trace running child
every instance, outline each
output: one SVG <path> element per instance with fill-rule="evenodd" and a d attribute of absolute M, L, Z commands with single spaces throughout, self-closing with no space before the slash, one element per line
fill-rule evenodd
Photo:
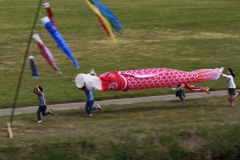
<path fill-rule="evenodd" d="M 94 101 L 93 95 L 90 89 L 88 89 L 85 82 L 84 81 L 84 86 L 81 88 L 77 88 L 80 90 L 84 91 L 87 97 L 88 101 L 86 102 L 85 109 L 88 114 L 88 117 L 86 118 L 91 118 L 93 116 L 90 111 L 97 109 L 100 111 L 102 110 L 100 106 L 100 105 L 97 104 L 95 107 L 93 107 Z"/>
<path fill-rule="evenodd" d="M 44 96 L 44 93 L 41 92 L 43 91 L 42 87 L 41 87 L 37 85 L 37 86 L 34 87 L 33 92 L 34 94 L 38 95 L 38 98 L 40 103 L 39 107 L 37 111 L 38 123 L 41 123 L 42 121 L 40 114 L 42 111 L 42 116 L 47 116 L 48 114 L 52 114 L 50 115 L 54 116 L 54 113 L 52 109 L 51 108 L 49 112 L 46 112 L 47 107 L 46 104 Z"/>
<path fill-rule="evenodd" d="M 223 74 L 220 72 L 218 73 L 220 73 L 222 77 L 227 79 L 228 87 L 228 93 L 227 98 L 229 102 L 231 105 L 231 107 L 235 107 L 235 104 L 233 102 L 234 100 L 240 92 L 240 91 L 237 91 L 236 93 L 236 86 L 234 82 L 234 79 L 232 79 L 236 76 L 233 74 L 233 70 L 230 68 L 228 68 L 227 75 Z"/>

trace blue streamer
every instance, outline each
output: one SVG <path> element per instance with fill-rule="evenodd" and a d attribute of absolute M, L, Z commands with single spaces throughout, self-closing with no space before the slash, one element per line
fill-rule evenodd
<path fill-rule="evenodd" d="M 32 55 L 31 57 L 30 55 L 29 60 L 30 60 L 30 64 L 32 71 L 32 77 L 34 78 L 38 78 L 38 74 L 37 69 L 35 62 Z"/>
<path fill-rule="evenodd" d="M 51 22 L 49 19 L 49 23 L 48 21 L 45 25 L 45 27 L 51 35 L 52 37 L 58 45 L 67 56 L 73 61 L 75 68 L 79 68 L 78 62 L 75 59 L 69 47 L 61 34 L 57 29 Z"/>
<path fill-rule="evenodd" d="M 119 29 L 122 29 L 123 28 L 118 20 L 110 10 L 97 0 L 93 0 L 96 4 L 96 5 L 102 9 L 113 22 L 117 25 Z"/>

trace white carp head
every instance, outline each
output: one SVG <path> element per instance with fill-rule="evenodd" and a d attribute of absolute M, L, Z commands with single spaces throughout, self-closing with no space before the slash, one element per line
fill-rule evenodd
<path fill-rule="evenodd" d="M 86 85 L 89 89 L 98 90 L 102 90 L 102 86 L 101 81 L 99 78 L 99 77 L 96 76 L 92 74 L 92 76 L 89 72 L 89 74 L 85 74 L 81 73 L 83 74 L 78 74 L 75 79 L 75 83 L 78 88 L 82 88 L 84 85 L 84 81 L 86 84 Z"/>

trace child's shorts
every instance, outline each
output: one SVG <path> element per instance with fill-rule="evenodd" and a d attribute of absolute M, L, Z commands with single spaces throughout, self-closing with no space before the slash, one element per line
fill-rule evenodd
<path fill-rule="evenodd" d="M 230 93 L 230 95 L 236 95 L 236 88 L 228 88 L 228 93 Z"/>

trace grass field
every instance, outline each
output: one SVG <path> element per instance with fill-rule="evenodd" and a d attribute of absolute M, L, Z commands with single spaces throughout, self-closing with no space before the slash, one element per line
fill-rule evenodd
<path fill-rule="evenodd" d="M 78 73 L 88 73 L 93 67 L 98 74 L 100 74 L 111 71 L 164 67 L 189 71 L 205 68 L 231 67 L 236 75 L 235 81 L 237 85 L 240 83 L 240 72 L 239 68 L 240 34 L 239 28 L 240 24 L 239 0 L 167 0 L 141 0 L 137 1 L 131 0 L 100 0 L 104 5 L 111 9 L 123 26 L 123 35 L 118 35 L 117 39 L 118 43 L 114 44 L 101 27 L 96 16 L 84 1 L 74 0 L 62 1 L 64 0 L 49 1 L 52 7 L 58 28 L 70 47 L 81 68 L 75 69 L 70 59 L 60 50 L 56 49 L 56 45 L 39 20 L 37 21 L 36 31 L 41 37 L 46 45 L 51 51 L 54 57 L 56 65 L 60 68 L 63 73 L 62 75 L 56 74 L 48 63 L 43 58 L 40 54 L 35 41 L 33 39 L 30 50 L 30 53 L 35 56 L 39 74 L 39 79 L 32 79 L 29 63 L 27 63 L 19 96 L 17 107 L 34 105 L 38 105 L 38 101 L 36 96 L 32 92 L 34 85 L 42 85 L 46 98 L 47 104 L 64 103 L 70 102 L 85 101 L 87 97 L 81 92 L 79 92 L 72 81 Z M 8 108 L 12 106 L 14 96 L 24 54 L 38 2 L 37 0 L 0 0 L 0 12 L 1 16 L 0 21 L 0 41 L 1 45 L 0 50 L 0 76 L 0 86 L 1 90 L 0 95 L 0 108 Z M 166 88 L 137 91 L 131 91 L 130 93 L 118 92 L 105 92 L 93 91 L 96 100 L 111 99 L 116 98 L 145 96 L 165 94 L 171 94 L 174 92 Z M 212 82 L 201 83 L 200 86 L 208 86 L 213 90 L 227 89 L 227 85 L 225 79 Z M 42 5 L 40 18 L 47 14 Z"/>
<path fill-rule="evenodd" d="M 163 160 L 168 159 L 177 160 L 218 159 L 231 160 L 238 159 L 240 155 L 240 140 L 239 136 L 240 128 L 240 99 L 236 100 L 237 108 L 230 108 L 225 96 L 216 98 L 210 98 L 189 100 L 184 103 L 177 101 L 162 102 L 142 103 L 130 105 L 113 105 L 107 107 L 103 106 L 103 111 L 94 111 L 92 119 L 87 119 L 84 109 L 56 112 L 54 117 L 51 116 L 43 117 L 44 121 L 40 124 L 36 124 L 36 114 L 30 114 L 16 115 L 13 124 L 14 139 L 10 140 L 6 137 L 7 131 L 5 124 L 8 122 L 10 116 L 0 117 L 1 126 L 0 129 L 0 159 L 24 159 L 28 159 L 32 160 L 39 159 L 59 160 L 64 159 L 117 159 L 121 160 L 126 159 L 132 159 L 139 160 L 143 159 L 154 160 L 159 159 Z"/>

